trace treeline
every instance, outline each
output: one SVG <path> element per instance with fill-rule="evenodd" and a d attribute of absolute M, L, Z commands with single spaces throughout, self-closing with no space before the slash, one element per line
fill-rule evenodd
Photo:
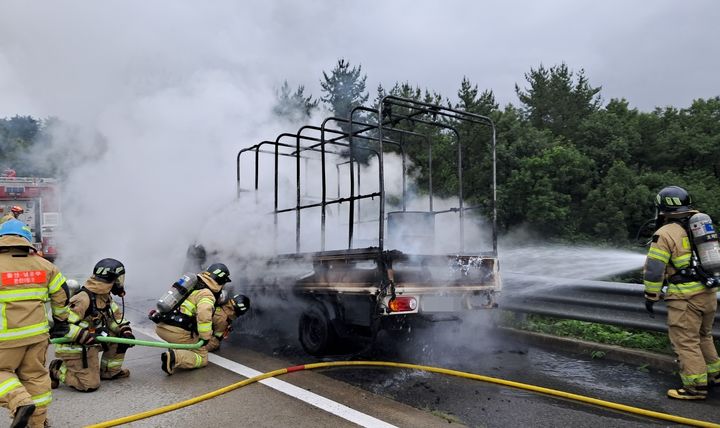
<path fill-rule="evenodd" d="M 625 99 L 613 99 L 603 103 L 600 86 L 592 86 L 584 71 L 572 71 L 565 63 L 548 68 L 541 66 L 526 73 L 524 84 L 515 86 L 520 105 L 499 106 L 491 90 L 482 91 L 467 78 L 463 80 L 454 101 L 437 92 L 398 82 L 389 91 L 379 86 L 374 103 L 387 94 L 450 106 L 492 118 L 497 128 L 498 223 L 503 232 L 523 226 L 543 236 L 564 241 L 622 243 L 632 241 L 641 225 L 654 215 L 653 199 L 658 190 L 667 185 L 677 185 L 687 188 L 694 197 L 696 207 L 720 220 L 720 96 L 695 100 L 689 108 L 666 107 L 645 113 L 631 107 Z M 488 131 L 460 124 L 450 124 L 458 129 L 463 149 L 464 197 L 470 204 L 488 207 L 491 163 Z M 346 117 L 349 109 L 368 100 L 362 68 L 341 60 L 330 73 L 323 73 L 321 102 L 337 116 Z M 436 133 L 440 146 L 433 153 L 432 179 L 434 191 L 445 196 L 457 196 L 456 157 L 456 138 L 450 133 L 414 125 L 405 129 Z M 278 105 L 299 105 L 307 118 L 318 104 L 300 88 L 293 94 L 287 85 L 278 94 Z M 422 192 L 428 185 L 427 151 L 420 144 L 407 147 L 418 177 L 417 190 Z"/>
<path fill-rule="evenodd" d="M 497 128 L 498 223 L 503 232 L 525 227 L 545 237 L 563 240 L 623 243 L 633 239 L 640 226 L 654 215 L 652 200 L 659 189 L 667 185 L 681 185 L 691 192 L 698 208 L 720 220 L 720 96 L 696 100 L 688 107 L 662 107 L 650 112 L 640 112 L 623 99 L 601 100 L 601 87 L 592 85 L 583 71 L 572 71 L 566 64 L 532 69 L 524 76 L 526 81 L 514 87 L 520 104 L 500 107 L 491 90 L 483 90 L 466 78 L 453 98 L 406 83 L 397 83 L 388 89 L 378 86 L 374 97 L 370 98 L 362 68 L 341 59 L 331 71 L 322 73 L 320 98 L 314 98 L 302 85 L 293 90 L 286 81 L 277 91 L 275 115 L 303 123 L 318 109 L 325 108 L 338 117 L 346 117 L 351 108 L 358 105 L 374 106 L 386 94 L 446 105 L 493 118 Z M 53 164 L 42 167 L 26 161 L 30 152 L 51 137 L 47 131 L 56 119 L 40 120 L 27 116 L 0 119 L 0 170 L 11 166 L 20 175 L 55 175 Z M 488 130 L 467 125 L 447 123 L 457 128 L 463 148 L 464 197 L 471 206 L 489 207 L 491 161 Z M 453 133 L 419 124 L 407 124 L 405 129 L 426 133 L 434 132 L 439 145 L 433 151 L 432 180 L 434 193 L 449 197 L 457 195 L 458 186 L 456 172 L 457 142 Z M 429 180 L 427 151 L 422 144 L 408 144 L 407 152 L 414 165 L 413 174 L 418 178 L 415 191 L 426 191 Z M 354 154 L 362 160 L 362 150 Z"/>

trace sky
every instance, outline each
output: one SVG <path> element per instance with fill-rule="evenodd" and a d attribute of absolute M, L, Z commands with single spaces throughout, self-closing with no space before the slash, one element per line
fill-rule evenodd
<path fill-rule="evenodd" d="M 379 83 L 387 88 L 400 81 L 434 90 L 453 100 L 464 76 L 481 89 L 492 89 L 499 104 L 518 104 L 514 85 L 525 86 L 524 74 L 540 65 L 551 66 L 564 62 L 573 70 L 584 69 L 592 86 L 602 86 L 602 99 L 626 97 L 631 106 L 647 111 L 659 106 L 688 107 L 693 99 L 720 96 L 720 3 L 714 0 L 670 1 L 469 1 L 222 1 L 87 1 L 39 2 L 8 0 L 0 4 L 0 117 L 29 114 L 38 117 L 56 116 L 76 127 L 74 132 L 58 131 L 55 146 L 41 156 L 66 158 L 63 209 L 69 270 L 83 270 L 96 259 L 113 256 L 127 262 L 129 279 L 134 271 L 157 278 L 163 285 L 176 274 L 188 243 L 199 238 L 231 246 L 265 241 L 266 229 L 246 226 L 255 214 L 247 205 L 231 203 L 235 195 L 235 156 L 239 149 L 289 129 L 270 116 L 275 89 L 286 79 L 291 86 L 304 85 L 309 93 L 319 98 L 321 72 L 331 70 L 340 57 L 362 66 L 372 98 Z"/>
<path fill-rule="evenodd" d="M 453 98 L 464 75 L 483 89 L 492 89 L 501 103 L 517 103 L 513 85 L 524 85 L 524 73 L 543 64 L 549 67 L 564 61 L 574 70 L 584 69 L 593 85 L 602 86 L 604 99 L 624 97 L 643 111 L 666 105 L 685 107 L 694 99 L 720 95 L 719 3 L 711 0 L 632 2 L 614 0 L 601 2 L 563 0 L 490 2 L 484 1 L 431 2 L 427 1 L 359 2 L 327 1 L 282 1 L 250 2 L 216 1 L 206 5 L 188 1 L 160 1 L 151 3 L 134 1 L 85 2 L 69 1 L 53 4 L 16 1 L 2 2 L 0 19 L 0 113 L 69 114 L 92 110 L 110 99 L 183 84 L 197 74 L 213 70 L 242 76 L 251 85 L 277 85 L 285 78 L 293 85 L 304 84 L 317 97 L 322 70 L 330 70 L 339 57 L 362 66 L 368 77 L 368 87 L 373 93 L 379 83 L 388 86 L 403 80 Z"/>

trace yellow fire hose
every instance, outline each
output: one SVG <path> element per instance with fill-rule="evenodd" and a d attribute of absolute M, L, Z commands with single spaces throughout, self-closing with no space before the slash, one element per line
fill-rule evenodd
<path fill-rule="evenodd" d="M 720 428 L 719 424 L 644 409 L 543 387 L 459 371 L 435 367 L 402 363 L 371 361 L 343 361 L 339 362 L 327 362 L 307 364 L 280 369 L 262 374 L 193 398 L 173 404 L 151 410 L 89 426 L 89 428 L 102 427 L 111 427 L 136 421 L 172 411 L 204 401 L 245 386 L 265 379 L 297 371 L 336 367 L 359 366 L 391 367 L 418 370 L 449 375 L 491 383 L 540 393 L 563 398 L 642 416 L 691 426 Z"/>

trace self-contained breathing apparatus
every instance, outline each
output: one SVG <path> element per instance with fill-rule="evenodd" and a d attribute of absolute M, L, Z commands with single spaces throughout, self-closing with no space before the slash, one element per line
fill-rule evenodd
<path fill-rule="evenodd" d="M 678 223 L 685 229 L 691 253 L 691 257 L 689 265 L 668 278 L 671 283 L 681 283 L 699 281 L 709 288 L 720 287 L 720 246 L 717 233 L 709 215 L 692 210 L 693 201 L 691 196 L 684 188 L 676 186 L 667 186 L 659 191 L 655 198 L 656 212 L 656 231 L 668 220 Z"/>
<path fill-rule="evenodd" d="M 714 227 L 711 219 L 709 215 L 702 213 L 696 213 L 688 219 L 684 225 L 687 231 L 692 254 L 690 264 L 687 268 L 682 269 L 669 279 L 674 282 L 699 281 L 709 288 L 720 287 L 720 245 L 717 232 Z"/>
<path fill-rule="evenodd" d="M 196 274 L 186 273 L 173 283 L 171 287 L 156 303 L 157 310 L 150 311 L 148 318 L 157 324 L 161 322 L 191 331 L 196 331 L 196 320 L 192 316 L 182 313 L 179 309 L 184 300 L 198 287 L 198 280 Z"/>

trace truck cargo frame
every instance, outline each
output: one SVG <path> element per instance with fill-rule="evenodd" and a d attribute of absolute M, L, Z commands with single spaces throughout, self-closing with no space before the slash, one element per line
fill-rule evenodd
<path fill-rule="evenodd" d="M 496 297 L 501 289 L 497 249 L 496 172 L 496 128 L 489 117 L 447 107 L 394 96 L 385 96 L 375 109 L 360 106 L 352 109 L 347 118 L 329 117 L 318 126 L 305 125 L 295 133 L 282 133 L 274 140 L 268 140 L 240 150 L 236 158 L 237 197 L 241 198 L 248 192 L 261 193 L 262 159 L 272 158 L 272 205 L 273 254 L 258 261 L 246 259 L 241 286 L 254 302 L 254 310 L 272 313 L 290 309 L 274 297 L 280 295 L 299 303 L 295 307 L 300 343 L 313 356 L 339 351 L 344 343 L 373 338 L 380 330 L 403 331 L 417 320 L 446 319 L 450 316 L 496 307 Z M 456 124 L 463 123 L 488 129 L 491 160 L 489 206 L 465 206 L 463 187 L 463 142 Z M 439 130 L 454 139 L 456 149 L 457 205 L 441 210 L 434 209 L 433 156 L 436 143 L 430 134 L 403 129 L 402 125 Z M 442 253 L 432 251 L 410 252 L 394 247 L 398 239 L 388 241 L 386 234 L 425 222 L 432 232 L 437 215 L 455 215 L 458 226 L 455 251 Z M 421 143 L 427 148 L 427 189 L 423 190 L 428 209 L 408 209 L 406 146 Z M 491 247 L 480 251 L 466 251 L 465 232 L 468 211 L 484 208 L 489 220 Z M 401 156 L 402 192 L 396 211 L 387 212 L 385 157 L 390 149 Z M 347 207 L 345 245 L 328 248 L 328 209 Z M 319 196 L 311 202 L 303 192 L 305 181 L 303 163 L 319 162 Z M 294 165 L 294 201 L 281 205 L 281 159 Z M 294 214 L 294 249 L 279 249 L 280 217 Z M 357 236 L 358 226 L 369 222 L 377 222 L 373 245 L 363 246 Z M 310 228 L 319 229 L 319 248 L 308 249 L 303 240 L 303 231 Z M 361 219 L 360 203 L 377 200 L 377 213 L 372 220 Z M 363 160 L 376 161 L 378 176 L 363 180 Z M 251 187 L 243 187 L 244 161 L 249 155 L 254 182 Z M 303 213 L 319 210 L 319 224 L 304 222 Z M 330 196 L 330 174 L 337 174 L 337 195 Z M 419 239 L 432 247 L 434 235 L 429 233 Z M 365 180 L 372 183 L 370 191 L 360 187 Z M 349 169 L 341 178 L 340 167 Z M 341 180 L 347 190 L 341 193 Z"/>

